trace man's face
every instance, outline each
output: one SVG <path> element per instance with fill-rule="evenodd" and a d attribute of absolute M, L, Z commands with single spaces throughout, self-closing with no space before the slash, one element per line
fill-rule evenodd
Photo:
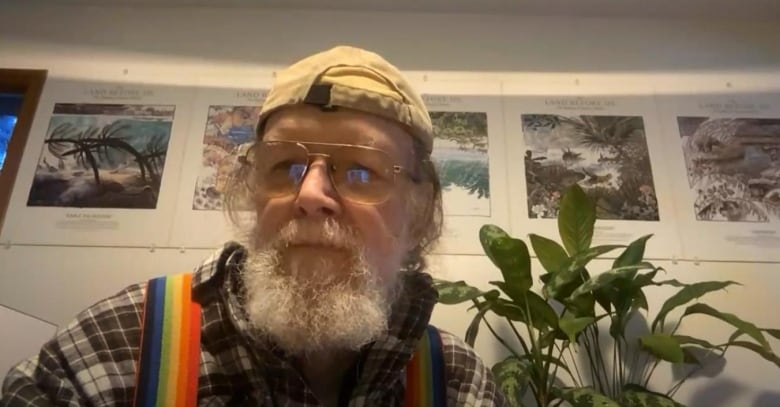
<path fill-rule="evenodd" d="M 247 280 L 250 318 L 262 329 L 266 329 L 281 342 L 285 342 L 295 351 L 305 350 L 307 344 L 297 344 L 297 340 L 318 335 L 325 347 L 329 344 L 351 348 L 378 334 L 386 323 L 397 285 L 397 277 L 403 257 L 414 245 L 406 231 L 410 220 L 407 201 L 410 182 L 401 174 L 395 174 L 396 183 L 387 185 L 387 199 L 369 205 L 341 195 L 331 179 L 332 164 L 327 157 L 313 157 L 296 191 L 282 196 L 264 196 L 262 187 L 258 186 L 255 229 L 253 234 L 247 271 L 255 276 Z M 306 143 L 332 143 L 367 146 L 383 151 L 392 164 L 412 168 L 412 138 L 398 125 L 377 117 L 349 110 L 326 112 L 311 106 L 285 108 L 271 116 L 266 126 L 264 142 L 293 141 L 306 145 L 311 153 L 334 153 L 333 148 Z"/>
<path fill-rule="evenodd" d="M 352 228 L 365 252 L 366 259 L 382 279 L 388 279 L 398 271 L 401 256 L 410 249 L 405 232 L 405 227 L 408 221 L 404 193 L 408 188 L 408 182 L 401 173 L 396 176 L 396 184 L 389 187 L 387 200 L 377 204 L 367 204 L 354 202 L 341 196 L 331 181 L 327 158 L 315 157 L 310 165 L 300 185 L 297 194 L 260 200 L 257 209 L 257 235 L 261 237 L 272 237 L 288 223 L 295 220 L 319 224 L 327 219 L 332 219 L 342 225 Z M 354 111 L 343 110 L 334 112 L 324 112 L 317 108 L 302 106 L 281 111 L 271 117 L 267 125 L 264 141 L 277 141 L 320 142 L 369 146 L 386 152 L 392 162 L 407 168 L 411 167 L 412 145 L 410 136 L 399 126 L 383 119 Z M 314 244 L 294 244 L 287 248 L 290 257 L 314 258 L 343 256 L 344 252 L 331 247 Z M 315 145 L 308 150 L 312 153 L 322 152 Z"/>

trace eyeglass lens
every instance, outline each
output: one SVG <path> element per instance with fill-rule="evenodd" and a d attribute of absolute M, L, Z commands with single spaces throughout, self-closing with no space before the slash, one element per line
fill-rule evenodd
<path fill-rule="evenodd" d="M 389 156 L 382 151 L 358 146 L 341 146 L 313 145 L 305 146 L 299 143 L 289 142 L 264 142 L 258 144 L 255 156 L 255 178 L 252 183 L 266 195 L 277 197 L 296 193 L 312 160 L 321 155 L 327 160 L 330 177 L 335 189 L 343 198 L 362 203 L 375 203 L 384 200 L 391 192 L 394 181 L 394 166 Z"/>

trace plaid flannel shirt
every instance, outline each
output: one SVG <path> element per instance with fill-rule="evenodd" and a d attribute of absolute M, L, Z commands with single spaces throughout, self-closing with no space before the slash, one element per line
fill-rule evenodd
<path fill-rule="evenodd" d="M 140 323 L 146 282 L 130 286 L 86 309 L 42 347 L 40 352 L 11 369 L 4 381 L 1 406 L 119 406 L 132 404 L 141 335 Z M 235 244 L 228 244 L 195 270 L 192 284 L 193 296 L 202 306 L 201 346 L 198 397 L 200 406 L 256 405 L 261 406 L 315 406 L 320 404 L 301 375 L 281 353 L 268 343 L 260 343 L 248 334 L 236 291 L 242 289 L 235 271 L 243 258 L 244 249 Z M 437 295 L 430 276 L 423 273 L 405 275 L 405 296 L 391 318 L 391 328 L 388 334 L 365 349 L 362 365 L 350 394 L 349 406 L 403 406 L 405 367 L 428 323 Z M 491 372 L 469 346 L 452 334 L 441 331 L 446 368 L 448 406 L 502 406 L 507 403 L 496 386 Z"/>

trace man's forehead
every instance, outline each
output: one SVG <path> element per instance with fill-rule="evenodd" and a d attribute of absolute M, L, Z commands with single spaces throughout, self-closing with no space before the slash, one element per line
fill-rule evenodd
<path fill-rule="evenodd" d="M 353 144 L 389 148 L 391 147 L 399 152 L 411 147 L 411 136 L 401 125 L 371 114 L 348 109 L 338 109 L 331 111 L 324 111 L 315 107 L 302 105 L 281 109 L 270 116 L 264 130 L 264 139 L 271 140 L 288 140 Z"/>

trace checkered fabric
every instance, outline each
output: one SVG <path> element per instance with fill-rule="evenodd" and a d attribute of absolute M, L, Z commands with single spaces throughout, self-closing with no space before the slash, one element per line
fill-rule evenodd
<path fill-rule="evenodd" d="M 145 282 L 128 287 L 86 309 L 42 347 L 39 354 L 24 361 L 11 369 L 4 381 L 0 406 L 124 406 L 132 404 L 141 333 L 140 326 Z M 231 243 L 217 252 L 193 272 L 193 295 L 202 305 L 202 322 L 198 406 L 250 405 L 255 406 L 316 406 L 320 404 L 292 363 L 278 349 L 247 334 L 246 323 L 238 299 L 241 287 L 237 272 L 245 253 L 242 247 Z M 362 367 L 351 395 L 349 406 L 403 406 L 405 367 L 426 327 L 437 298 L 430 275 L 422 273 L 405 275 L 405 295 L 392 317 L 389 334 L 365 348 Z M 506 402 L 494 383 L 492 374 L 468 345 L 450 333 L 442 332 L 446 371 L 448 406 L 504 406 Z"/>

